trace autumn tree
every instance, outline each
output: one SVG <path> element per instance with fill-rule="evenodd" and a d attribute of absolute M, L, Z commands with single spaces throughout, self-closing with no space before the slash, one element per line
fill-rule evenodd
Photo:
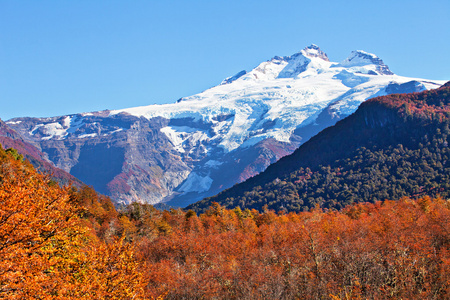
<path fill-rule="evenodd" d="M 143 299 L 144 278 L 139 270 L 132 246 L 112 237 L 108 243 L 101 240 L 80 218 L 79 214 L 82 210 L 73 203 L 68 188 L 61 188 L 47 177 L 37 173 L 32 167 L 13 151 L 4 151 L 0 146 L 0 298 L 11 299 L 107 299 Z"/>

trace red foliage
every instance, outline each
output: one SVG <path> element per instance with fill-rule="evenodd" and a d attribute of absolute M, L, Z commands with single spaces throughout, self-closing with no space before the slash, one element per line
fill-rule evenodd
<path fill-rule="evenodd" d="M 437 119 L 442 122 L 442 120 L 450 118 L 450 85 L 447 84 L 438 89 L 436 89 L 418 93 L 402 94 L 394 94 L 375 98 L 368 100 L 366 105 L 370 105 L 373 103 L 380 103 L 392 108 L 397 109 L 402 116 L 409 116 L 413 115 L 422 119 Z"/>
<path fill-rule="evenodd" d="M 138 255 L 145 261 L 148 279 L 147 294 L 156 296 L 166 292 L 168 298 L 265 299 L 320 299 L 324 298 L 341 299 L 383 299 L 387 298 L 428 299 L 441 299 L 450 297 L 450 204 L 448 200 L 424 198 L 417 200 L 406 199 L 351 206 L 340 212 L 333 211 L 325 212 L 318 208 L 309 212 L 281 214 L 266 210 L 262 213 L 252 210 L 228 210 L 216 203 L 205 213 L 198 217 L 192 210 L 186 213 L 176 210 L 162 213 L 144 206 L 140 210 L 140 218 L 133 220 L 137 226 L 130 236 L 138 246 Z M 141 228 L 148 228 L 144 235 Z M 137 209 L 139 205 L 135 205 L 134 216 Z"/>
<path fill-rule="evenodd" d="M 128 193 L 131 189 L 127 182 L 127 175 L 123 173 L 121 173 L 115 177 L 112 181 L 107 184 L 108 190 L 113 194 L 123 194 Z"/>

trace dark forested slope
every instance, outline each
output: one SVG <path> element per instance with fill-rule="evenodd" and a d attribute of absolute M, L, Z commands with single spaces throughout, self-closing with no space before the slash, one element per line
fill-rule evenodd
<path fill-rule="evenodd" d="M 213 201 L 229 207 L 253 208 L 261 210 L 264 205 L 276 210 L 300 211 L 319 205 L 326 208 L 339 208 L 355 202 L 370 202 L 387 199 L 398 199 L 403 196 L 434 195 L 438 194 L 447 197 L 450 192 L 450 151 L 448 146 L 450 118 L 450 82 L 438 89 L 410 94 L 396 94 L 374 98 L 363 103 L 354 114 L 323 131 L 299 148 L 291 155 L 283 158 L 271 166 L 264 172 L 213 197 L 207 198 L 188 207 L 198 211 L 204 211 Z"/>

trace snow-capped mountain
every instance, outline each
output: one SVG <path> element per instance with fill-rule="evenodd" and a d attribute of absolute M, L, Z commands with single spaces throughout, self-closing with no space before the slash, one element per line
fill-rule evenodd
<path fill-rule="evenodd" d="M 138 201 L 154 204 L 163 201 L 182 206 L 218 192 L 263 171 L 269 164 L 292 152 L 301 144 L 324 128 L 334 124 L 337 120 L 354 112 L 361 102 L 373 97 L 393 93 L 416 92 L 438 87 L 446 82 L 405 77 L 394 75 L 379 57 L 363 51 L 353 51 L 349 57 L 339 63 L 330 62 L 326 54 L 316 45 L 312 45 L 291 56 L 275 57 L 259 65 L 249 72 L 244 71 L 223 80 L 221 84 L 196 95 L 185 97 L 172 104 L 156 105 L 41 119 L 35 118 L 20 118 L 11 120 L 6 123 L 21 133 L 25 138 L 39 147 L 55 165 L 67 171 L 104 193 L 111 195 L 115 201 L 126 203 Z"/>

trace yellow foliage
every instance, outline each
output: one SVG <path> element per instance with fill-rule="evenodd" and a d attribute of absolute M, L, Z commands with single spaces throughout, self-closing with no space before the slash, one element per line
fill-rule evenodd
<path fill-rule="evenodd" d="M 0 148 L 0 298 L 9 299 L 144 299 L 143 290 L 145 284 L 132 248 L 121 239 L 108 243 L 99 240 L 90 229 L 84 226 L 78 215 L 81 210 L 74 206 L 69 196 L 69 189 L 56 186 L 46 177 L 36 172 L 31 166 L 16 159 Z"/>

